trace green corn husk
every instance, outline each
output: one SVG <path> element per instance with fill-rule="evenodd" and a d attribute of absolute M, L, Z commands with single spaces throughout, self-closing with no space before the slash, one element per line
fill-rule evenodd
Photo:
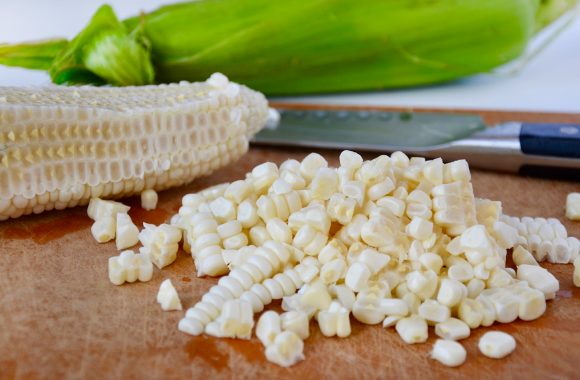
<path fill-rule="evenodd" d="M 57 39 L 55 40 L 48 40 L 29 43 L 13 44 L 0 44 L 0 64 L 10 66 L 42 70 L 49 70 L 55 57 L 63 48 L 67 46 L 67 40 L 63 39 Z"/>
<path fill-rule="evenodd" d="M 109 5 L 101 7 L 84 30 L 56 54 L 49 70 L 54 83 L 89 83 L 123 85 L 203 80 L 216 70 L 225 73 L 232 79 L 270 95 L 279 95 L 383 89 L 439 83 L 490 70 L 519 56 L 534 33 L 575 5 L 577 0 L 334 0 L 321 1 L 297 0 L 282 2 L 267 0 L 202 0 L 162 7 L 150 13 L 119 22 Z M 0 64 L 12 64 L 4 59 L 0 49 Z"/>

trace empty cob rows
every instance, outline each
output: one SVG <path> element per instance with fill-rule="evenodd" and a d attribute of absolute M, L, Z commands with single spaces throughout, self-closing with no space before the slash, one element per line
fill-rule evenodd
<path fill-rule="evenodd" d="M 0 88 L 0 220 L 32 213 L 87 204 L 91 197 L 115 198 L 137 194 L 147 189 L 161 190 L 189 182 L 237 159 L 247 151 L 249 138 L 264 125 L 267 117 L 267 102 L 262 94 L 231 82 L 222 74 L 215 74 L 205 82 L 122 88 L 84 87 L 49 87 L 41 89 Z"/>

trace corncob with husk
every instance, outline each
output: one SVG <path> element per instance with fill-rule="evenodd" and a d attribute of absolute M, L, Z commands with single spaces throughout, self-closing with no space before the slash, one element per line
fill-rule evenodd
<path fill-rule="evenodd" d="M 263 95 L 248 88 L 231 82 L 222 74 L 214 74 L 207 82 L 135 87 L 77 87 L 55 86 L 41 89 L 0 87 L 0 220 L 32 213 L 87 204 L 92 197 L 117 198 L 139 193 L 146 189 L 160 190 L 187 183 L 235 160 L 247 151 L 250 137 L 265 124 L 268 112 L 267 103 Z"/>
<path fill-rule="evenodd" d="M 227 73 L 230 78 L 268 94 L 296 94 L 379 89 L 430 84 L 451 80 L 490 70 L 519 56 L 537 31 L 576 5 L 579 0 L 439 0 L 433 1 L 369 0 L 358 1 L 346 0 L 323 1 L 297 0 L 281 2 L 266 0 L 203 0 L 172 5 L 120 22 L 110 7 L 104 6 L 98 10 L 86 28 L 60 50 L 56 48 L 63 40 L 0 47 L 0 64 L 46 69 L 48 54 L 54 53 L 49 71 L 54 83 L 133 85 L 203 79 L 215 71 Z M 38 60 L 33 59 L 38 51 Z"/>

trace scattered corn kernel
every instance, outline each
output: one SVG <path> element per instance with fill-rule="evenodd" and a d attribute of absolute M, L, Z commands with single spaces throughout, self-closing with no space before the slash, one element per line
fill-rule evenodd
<path fill-rule="evenodd" d="M 125 213 L 125 214 L 129 211 L 130 207 L 118 202 L 108 200 L 104 200 L 97 198 L 91 198 L 87 209 L 87 213 L 89 217 L 95 221 L 105 216 L 111 216 L 115 217 L 117 213 Z"/>
<path fill-rule="evenodd" d="M 100 217 L 95 221 L 91 227 L 91 232 L 96 241 L 100 243 L 104 243 L 109 241 L 115 238 L 116 229 L 116 225 L 115 216 L 106 215 Z"/>
<path fill-rule="evenodd" d="M 128 250 L 122 252 L 117 256 L 109 258 L 108 265 L 109 278 L 112 283 L 119 286 L 125 282 L 134 282 L 138 280 L 144 282 L 151 280 L 153 272 L 153 266 L 147 255 L 141 254 L 136 254 L 132 251 Z"/>
<path fill-rule="evenodd" d="M 264 346 L 268 346 L 271 344 L 273 344 L 276 337 L 281 331 L 281 320 L 279 314 L 273 311 L 267 311 L 262 314 L 257 323 L 256 328 L 256 335 L 260 340 Z"/>
<path fill-rule="evenodd" d="M 141 192 L 140 198 L 141 196 L 141 207 L 146 210 L 153 210 L 157 207 L 158 199 L 158 195 L 156 191 L 152 189 L 148 189 Z"/>
<path fill-rule="evenodd" d="M 128 214 L 118 213 L 116 216 L 116 229 L 115 238 L 116 248 L 119 250 L 125 249 L 133 246 L 139 242 L 139 231 L 136 225 L 132 221 Z"/>
<path fill-rule="evenodd" d="M 284 367 L 289 367 L 304 359 L 303 350 L 304 344 L 298 335 L 291 331 L 285 331 L 277 335 L 273 343 L 266 347 L 266 358 L 270 361 Z"/>
<path fill-rule="evenodd" d="M 539 266 L 523 264 L 523 265 L 518 266 L 517 275 L 518 280 L 527 281 L 530 287 L 537 289 L 543 292 L 547 299 L 551 299 L 555 293 L 559 290 L 559 283 L 555 276 L 554 276 L 547 270 Z"/>
<path fill-rule="evenodd" d="M 396 324 L 396 330 L 399 335 L 405 342 L 409 344 L 422 343 L 426 341 L 428 337 L 428 329 L 427 322 L 422 318 L 418 316 L 413 315 L 399 320 Z"/>
<path fill-rule="evenodd" d="M 571 220 L 575 221 L 580 220 L 580 193 L 573 192 L 568 194 L 566 200 L 566 217 Z"/>
<path fill-rule="evenodd" d="M 458 340 L 467 338 L 470 334 L 470 327 L 466 323 L 459 319 L 454 318 L 450 318 L 446 320 L 435 325 L 435 334 L 441 338 L 447 340 Z"/>
<path fill-rule="evenodd" d="M 182 310 L 182 305 L 177 292 L 172 283 L 170 279 L 165 279 L 161 284 L 157 296 L 157 301 L 161 306 L 162 309 L 166 311 L 175 310 Z"/>
<path fill-rule="evenodd" d="M 480 339 L 478 345 L 480 352 L 487 357 L 497 359 L 504 358 L 515 350 L 516 346 L 516 340 L 510 335 L 506 333 L 498 331 L 491 331 L 484 334 Z"/>
<path fill-rule="evenodd" d="M 436 360 L 448 367 L 455 367 L 459 366 L 465 362 L 467 353 L 464 347 L 459 343 L 453 340 L 438 339 L 434 345 L 431 353 L 431 357 Z"/>

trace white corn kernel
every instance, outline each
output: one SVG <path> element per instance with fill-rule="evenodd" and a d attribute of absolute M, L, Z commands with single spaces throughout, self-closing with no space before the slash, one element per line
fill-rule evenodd
<path fill-rule="evenodd" d="M 355 152 L 347 150 L 343 150 L 339 156 L 340 166 L 351 170 L 355 170 L 360 168 L 362 166 L 363 160 L 361 155 Z"/>
<path fill-rule="evenodd" d="M 188 334 L 196 336 L 201 334 L 204 330 L 204 325 L 199 320 L 191 318 L 182 318 L 178 324 L 178 330 Z"/>
<path fill-rule="evenodd" d="M 386 267 L 390 260 L 390 258 L 387 254 L 380 253 L 376 250 L 372 248 L 366 248 L 359 254 L 356 260 L 366 265 L 371 271 L 372 275 L 376 274 Z"/>
<path fill-rule="evenodd" d="M 356 180 L 351 180 L 353 181 L 348 181 L 342 184 L 341 185 L 341 192 L 349 198 L 354 199 L 360 207 L 363 204 L 365 196 L 365 186 L 363 182 Z"/>
<path fill-rule="evenodd" d="M 349 316 L 349 311 L 337 302 L 332 302 L 327 310 L 323 310 L 318 313 L 317 318 L 320 329 L 323 335 L 329 337 L 333 336 L 346 337 L 350 335 L 351 331 Z"/>
<path fill-rule="evenodd" d="M 354 302 L 352 312 L 354 317 L 360 322 L 371 325 L 377 324 L 384 320 L 385 316 L 384 312 L 382 311 L 378 302 L 373 302 L 358 300 L 358 299 Z"/>
<path fill-rule="evenodd" d="M 566 217 L 571 220 L 580 220 L 580 193 L 573 193 L 568 193 L 566 200 Z"/>
<path fill-rule="evenodd" d="M 141 207 L 146 210 L 153 210 L 157 207 L 158 199 L 158 195 L 156 191 L 152 189 L 147 189 L 147 190 L 142 191 L 140 196 L 141 200 Z"/>
<path fill-rule="evenodd" d="M 245 339 L 250 339 L 252 328 L 254 324 L 252 306 L 248 301 L 232 299 L 225 302 L 220 315 L 217 320 L 222 336 L 227 337 Z"/>
<path fill-rule="evenodd" d="M 519 300 L 519 306 L 518 315 L 520 319 L 527 321 L 534 320 L 538 318 L 543 315 L 546 309 L 546 300 L 544 295 L 540 290 L 527 288 L 519 291 L 516 293 Z"/>
<path fill-rule="evenodd" d="M 283 221 L 279 218 L 273 218 L 268 220 L 266 224 L 266 229 L 273 240 L 276 241 L 289 244 L 292 242 L 292 233 L 289 226 Z"/>
<path fill-rule="evenodd" d="M 445 321 L 450 318 L 450 310 L 447 306 L 443 305 L 438 302 L 434 300 L 425 300 L 419 307 L 418 311 L 418 315 L 422 318 L 429 322 L 436 323 L 440 323 Z"/>
<path fill-rule="evenodd" d="M 324 167 L 318 170 L 309 187 L 313 199 L 327 200 L 337 191 L 338 183 L 338 176 L 336 170 Z"/>
<path fill-rule="evenodd" d="M 371 272 L 368 267 L 364 263 L 356 262 L 348 268 L 345 279 L 345 283 L 352 291 L 358 292 L 362 290 L 366 287 L 371 276 Z"/>
<path fill-rule="evenodd" d="M 448 274 L 449 278 L 462 282 L 466 282 L 470 280 L 474 277 L 473 267 L 467 263 L 457 263 L 450 266 L 448 270 Z"/>
<path fill-rule="evenodd" d="M 222 242 L 224 249 L 240 249 L 248 245 L 248 238 L 245 233 L 241 232 L 233 236 L 231 236 L 223 240 Z"/>
<path fill-rule="evenodd" d="M 294 173 L 298 173 L 300 170 L 300 163 L 298 160 L 292 159 L 287 159 L 279 166 L 280 171 L 289 171 Z"/>
<path fill-rule="evenodd" d="M 109 241 L 115 238 L 116 229 L 116 225 L 115 216 L 107 216 L 105 215 L 96 220 L 91 227 L 91 233 L 97 242 L 104 243 Z"/>
<path fill-rule="evenodd" d="M 237 212 L 237 219 L 241 224 L 245 228 L 250 228 L 258 223 L 259 219 L 256 206 L 251 201 L 245 200 L 238 205 Z"/>
<path fill-rule="evenodd" d="M 308 316 L 305 312 L 296 310 L 292 310 L 284 313 L 280 315 L 282 330 L 287 331 L 292 331 L 303 340 L 307 339 L 309 336 L 309 320 Z"/>
<path fill-rule="evenodd" d="M 344 245 L 340 241 L 336 239 L 331 239 L 327 244 L 320 252 L 318 255 L 318 261 L 323 265 L 335 259 L 342 257 L 343 253 L 346 249 Z"/>
<path fill-rule="evenodd" d="M 436 360 L 448 367 L 455 367 L 459 366 L 465 362 L 467 353 L 464 347 L 459 343 L 453 340 L 438 339 L 434 345 L 431 353 L 431 357 Z"/>
<path fill-rule="evenodd" d="M 394 315 L 392 316 L 387 316 L 383 321 L 383 328 L 387 328 L 395 326 L 398 321 L 403 318 L 402 316 Z"/>
<path fill-rule="evenodd" d="M 356 202 L 353 198 L 348 198 L 344 195 L 340 193 L 336 193 L 331 196 L 327 205 L 327 210 L 328 214 L 332 220 L 335 220 L 344 225 L 348 224 L 352 219 L 354 212 L 356 208 Z"/>
<path fill-rule="evenodd" d="M 175 310 L 182 310 L 182 305 L 177 292 L 172 284 L 170 279 L 165 279 L 161 284 L 157 296 L 157 301 L 161 306 L 162 309 L 166 311 Z"/>
<path fill-rule="evenodd" d="M 417 295 L 420 299 L 424 300 L 429 298 L 433 296 L 437 288 L 438 281 L 438 277 L 436 273 L 429 270 L 424 272 L 414 271 L 409 273 L 406 277 L 406 283 L 410 291 Z"/>
<path fill-rule="evenodd" d="M 235 181 L 228 185 L 223 195 L 226 198 L 237 204 L 241 203 L 247 198 L 251 197 L 253 190 L 253 186 L 251 181 L 239 180 Z"/>
<path fill-rule="evenodd" d="M 387 209 L 397 217 L 402 217 L 404 213 L 406 205 L 404 201 L 393 196 L 387 196 L 377 200 L 376 205 Z"/>
<path fill-rule="evenodd" d="M 363 224 L 360 231 L 360 236 L 365 243 L 372 247 L 378 248 L 389 245 L 393 240 L 392 236 L 393 234 L 391 230 L 385 225 L 377 221 L 370 220 Z"/>
<path fill-rule="evenodd" d="M 267 230 L 266 227 L 259 225 L 255 225 L 250 229 L 249 234 L 250 239 L 253 244 L 257 246 L 261 246 L 262 245 L 267 241 L 272 239 Z"/>
<path fill-rule="evenodd" d="M 278 168 L 273 162 L 267 162 L 254 167 L 251 173 L 253 181 L 253 185 L 254 189 L 257 194 L 264 194 L 271 185 L 278 177 L 279 173 Z"/>
<path fill-rule="evenodd" d="M 546 299 L 550 299 L 551 295 L 559 290 L 559 283 L 556 277 L 552 275 L 549 271 L 539 266 L 523 264 L 523 265 L 518 266 L 517 275 L 518 280 L 527 281 L 530 287 L 540 290 L 546 295 Z"/>
<path fill-rule="evenodd" d="M 320 278 L 324 284 L 332 284 L 345 277 L 347 266 L 345 260 L 341 258 L 337 258 L 323 265 L 320 271 Z"/>
<path fill-rule="evenodd" d="M 242 226 L 240 222 L 236 220 L 232 220 L 218 226 L 216 230 L 221 239 L 226 239 L 242 232 Z"/>
<path fill-rule="evenodd" d="M 527 250 L 521 246 L 517 246 L 513 251 L 512 257 L 515 264 L 517 266 L 524 264 L 531 265 L 539 265 L 531 253 Z"/>
<path fill-rule="evenodd" d="M 481 321 L 481 326 L 486 326 L 484 327 L 490 326 L 498 319 L 496 310 L 495 306 L 491 300 L 487 297 L 482 294 L 476 297 L 476 300 L 480 306 L 481 316 L 482 316 Z"/>
<path fill-rule="evenodd" d="M 406 228 L 407 234 L 413 238 L 419 240 L 425 240 L 430 237 L 433 231 L 433 223 L 430 222 L 424 219 L 419 217 L 414 217 L 411 221 Z"/>
<path fill-rule="evenodd" d="M 368 189 L 367 194 L 369 200 L 375 201 L 386 196 L 394 190 L 395 186 L 391 178 L 387 178 L 379 183 L 373 185 Z"/>
<path fill-rule="evenodd" d="M 274 343 L 266 347 L 266 357 L 269 361 L 284 367 L 289 367 L 304 359 L 303 349 L 304 344 L 298 335 L 291 331 L 284 331 L 276 336 Z"/>
<path fill-rule="evenodd" d="M 424 269 L 433 271 L 438 274 L 443 266 L 443 262 L 442 258 L 438 255 L 430 252 L 426 252 L 419 256 L 418 260 L 421 264 Z"/>
<path fill-rule="evenodd" d="M 481 292 L 485 289 L 486 285 L 484 281 L 480 279 L 476 278 L 474 278 L 469 281 L 467 285 L 467 297 L 475 299 Z"/>
<path fill-rule="evenodd" d="M 140 252 L 145 253 L 149 256 L 152 262 L 160 269 L 174 262 L 175 261 L 178 249 L 178 242 L 181 240 L 182 236 L 181 230 L 174 226 L 163 224 L 159 226 L 155 226 L 150 224 L 144 223 L 144 228 L 139 234 L 139 240 L 144 246 L 140 248 Z M 191 248 L 197 251 L 198 247 L 196 246 Z"/>
<path fill-rule="evenodd" d="M 197 273 L 198 277 L 206 275 L 211 276 L 218 276 L 227 273 L 228 268 L 221 254 L 216 254 L 207 257 L 202 260 L 198 262 L 199 266 L 197 269 L 198 271 Z"/>
<path fill-rule="evenodd" d="M 132 251 L 128 250 L 122 252 L 117 256 L 109 258 L 108 265 L 109 278 L 112 283 L 119 286 L 125 282 L 134 282 L 138 280 L 144 282 L 151 280 L 153 272 L 153 265 L 147 256 L 142 254 L 136 254 Z"/>
<path fill-rule="evenodd" d="M 303 159 L 300 165 L 300 173 L 307 181 L 311 181 L 317 173 L 319 169 L 327 167 L 328 165 L 327 161 L 318 153 L 311 153 Z"/>
<path fill-rule="evenodd" d="M 115 217 L 117 213 L 125 213 L 125 214 L 129 211 L 130 207 L 118 202 L 111 201 L 107 200 L 103 200 L 98 198 L 91 198 L 87 209 L 87 213 L 90 218 L 96 221 L 102 217 L 106 216 L 110 216 Z"/>
<path fill-rule="evenodd" d="M 514 321 L 518 317 L 519 311 L 519 298 L 510 292 L 500 289 L 498 292 L 490 296 L 489 299 L 493 305 L 495 310 L 496 320 L 502 323 L 509 323 Z M 480 305 L 481 305 L 481 301 L 477 301 Z"/>
<path fill-rule="evenodd" d="M 409 344 L 422 343 L 426 341 L 428 337 L 428 326 L 426 321 L 422 318 L 418 316 L 414 315 L 409 317 L 401 319 L 397 322 L 396 326 L 396 330 L 399 335 L 405 343 Z"/>
<path fill-rule="evenodd" d="M 379 301 L 379 307 L 383 313 L 389 316 L 399 316 L 404 317 L 409 314 L 409 308 L 406 302 L 401 299 L 391 298 L 386 298 Z"/>
<path fill-rule="evenodd" d="M 332 301 L 331 297 L 326 286 L 319 282 L 317 282 L 307 287 L 307 288 L 302 295 L 301 301 L 304 306 L 313 308 L 317 310 L 323 310 L 328 308 Z"/>
<path fill-rule="evenodd" d="M 256 335 L 262 343 L 266 347 L 274 343 L 276 336 L 282 332 L 281 324 L 281 320 L 279 314 L 273 311 L 267 311 L 262 314 L 257 323 L 256 328 Z"/>
<path fill-rule="evenodd" d="M 183 207 L 189 207 L 193 210 L 196 211 L 200 204 L 204 203 L 206 201 L 204 196 L 200 195 L 200 194 L 195 193 L 193 194 L 186 194 L 186 195 L 182 197 L 182 203 Z"/>
<path fill-rule="evenodd" d="M 328 287 L 329 291 L 329 294 L 339 302 L 343 306 L 351 312 L 355 301 L 355 297 L 354 293 L 351 289 L 344 285 L 332 285 Z"/>
<path fill-rule="evenodd" d="M 465 298 L 459 305 L 457 314 L 459 318 L 466 323 L 469 327 L 473 329 L 479 327 L 483 319 L 483 313 L 481 304 L 477 301 L 469 298 Z"/>
<path fill-rule="evenodd" d="M 220 222 L 226 222 L 235 219 L 236 215 L 236 209 L 234 204 L 229 200 L 223 197 L 219 197 L 212 201 L 209 205 L 211 211 L 215 218 Z"/>
<path fill-rule="evenodd" d="M 498 331 L 491 331 L 484 334 L 479 340 L 478 347 L 481 353 L 487 357 L 497 359 L 504 358 L 515 350 L 516 346 L 516 341 L 512 336 L 506 333 Z"/>
<path fill-rule="evenodd" d="M 454 318 L 450 318 L 445 321 L 435 324 L 435 334 L 443 339 L 450 340 L 457 340 L 464 339 L 470 336 L 470 327 L 466 323 L 459 319 Z"/>
<path fill-rule="evenodd" d="M 432 160 L 426 162 L 423 168 L 423 176 L 434 185 L 440 185 L 443 180 L 443 162 L 441 158 L 436 159 Z"/>
<path fill-rule="evenodd" d="M 391 156 L 392 164 L 397 167 L 403 168 L 408 166 L 409 164 L 409 157 L 404 153 L 400 151 L 396 151 L 391 154 Z"/>
<path fill-rule="evenodd" d="M 116 216 L 116 230 L 115 237 L 116 248 L 119 250 L 125 249 L 135 245 L 139 242 L 139 231 L 136 225 L 132 221 L 128 214 L 118 213 Z"/>
<path fill-rule="evenodd" d="M 442 279 L 437 296 L 437 301 L 443 305 L 450 307 L 456 306 L 458 304 L 467 296 L 467 289 L 465 285 L 458 280 L 450 279 Z"/>

